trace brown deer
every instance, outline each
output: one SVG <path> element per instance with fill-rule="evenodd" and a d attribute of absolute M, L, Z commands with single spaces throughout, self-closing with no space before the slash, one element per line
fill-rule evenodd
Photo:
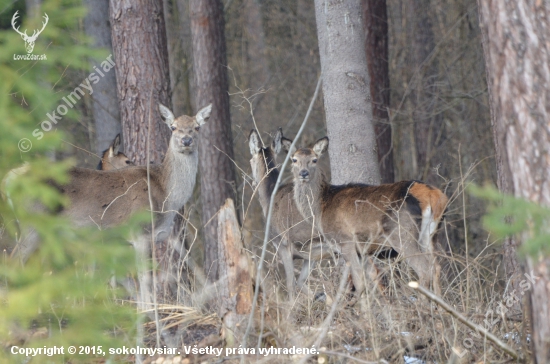
<path fill-rule="evenodd" d="M 210 116 L 212 106 L 210 105 L 200 110 L 195 117 L 183 116 L 175 118 L 171 111 L 163 105 L 159 105 L 160 111 L 172 133 L 167 152 L 161 165 L 149 165 L 149 185 L 148 183 L 147 166 L 133 166 L 119 170 L 101 171 L 82 168 L 72 168 L 69 172 L 70 181 L 63 185 L 55 185 L 71 202 L 60 212 L 70 218 L 75 226 L 95 225 L 102 229 L 122 224 L 135 212 L 150 209 L 149 190 L 152 206 L 155 213 L 155 242 L 165 240 L 170 234 L 172 223 L 177 212 L 191 197 L 195 183 L 198 166 L 198 145 L 199 131 Z M 19 242 L 11 255 L 25 262 L 38 245 L 38 238 L 35 232 L 30 232 L 25 239 Z"/>
<path fill-rule="evenodd" d="M 435 292 L 439 293 L 439 285 L 438 278 L 440 269 L 435 259 L 432 237 L 444 212 L 448 200 L 445 194 L 435 187 L 416 181 L 406 181 L 376 186 L 361 184 L 331 185 L 317 165 L 318 160 L 328 149 L 329 141 L 326 137 L 317 141 L 313 147 L 298 149 L 292 156 L 292 168 L 294 180 L 294 199 L 299 210 L 304 218 L 316 217 L 316 225 L 326 239 L 331 239 L 341 246 L 343 258 L 350 264 L 353 283 L 356 289 L 356 299 L 360 296 L 364 288 L 362 277 L 362 270 L 357 252 L 358 243 L 366 244 L 361 251 L 368 255 L 389 246 L 402 255 L 418 276 L 420 284 L 426 286 L 432 281 Z"/>
<path fill-rule="evenodd" d="M 301 287 L 307 278 L 310 267 L 310 261 L 317 261 L 329 257 L 335 248 L 321 243 L 314 230 L 310 221 L 304 219 L 294 203 L 293 184 L 288 183 L 280 186 L 274 200 L 271 223 L 271 234 L 270 238 L 283 263 L 287 288 L 290 299 L 294 298 L 294 271 L 293 258 L 299 258 L 304 260 L 301 272 L 296 286 Z M 276 157 L 283 147 L 288 150 L 292 141 L 284 137 L 281 129 L 279 128 L 270 146 L 263 147 L 257 130 L 252 130 L 249 136 L 249 146 L 252 157 L 250 161 L 254 183 L 263 212 L 265 218 L 268 212 L 271 197 L 280 172 L 276 164 Z"/>
<path fill-rule="evenodd" d="M 121 143 L 120 138 L 120 134 L 118 134 L 113 141 L 109 147 L 102 153 L 100 161 L 96 169 L 106 171 L 120 169 L 135 165 L 125 154 L 119 151 Z"/>

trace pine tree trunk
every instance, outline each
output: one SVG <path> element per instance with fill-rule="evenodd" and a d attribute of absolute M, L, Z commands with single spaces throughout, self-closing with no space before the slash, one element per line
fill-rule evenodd
<path fill-rule="evenodd" d="M 217 220 L 214 216 L 225 202 L 227 198 L 234 198 L 235 176 L 232 159 L 233 155 L 228 89 L 226 48 L 224 30 L 225 23 L 223 13 L 223 3 L 219 0 L 191 0 L 189 5 L 191 14 L 191 24 L 195 78 L 197 86 L 196 106 L 201 107 L 211 102 L 213 106 L 211 117 L 201 132 L 199 161 L 201 173 L 201 191 L 202 217 L 205 239 L 204 243 L 205 255 L 204 264 L 207 275 L 210 280 L 216 279 L 218 270 L 217 233 Z"/>
<path fill-rule="evenodd" d="M 95 151 L 99 156 L 111 144 L 117 134 L 121 133 L 120 113 L 117 95 L 117 88 L 115 72 L 108 72 L 94 87 L 94 92 L 92 95 L 92 112 L 95 126 L 96 140 Z M 85 0 L 84 2 L 88 12 L 84 20 L 84 26 L 86 34 L 95 39 L 94 45 L 99 48 L 104 48 L 112 52 L 111 31 L 109 19 L 109 0 Z M 92 65 L 101 69 L 100 65 L 103 60 L 93 60 Z"/>
<path fill-rule="evenodd" d="M 525 1 L 478 0 L 481 28 L 484 34 L 484 44 L 487 67 L 492 116 L 494 124 L 500 187 L 507 192 L 513 192 L 515 196 L 535 202 L 545 206 L 550 206 L 550 136 L 550 49 L 548 45 L 550 40 L 549 27 L 550 7 L 541 2 Z M 535 276 L 539 277 L 530 292 L 531 311 L 533 332 L 534 351 L 537 363 L 550 363 L 550 266 L 550 258 L 541 257 L 528 259 L 528 268 Z"/>
<path fill-rule="evenodd" d="M 324 0 L 315 0 L 316 17 L 323 82 L 324 101 L 328 135 L 330 142 L 329 152 L 331 164 L 332 184 L 340 184 L 354 182 L 374 184 L 380 184 L 380 172 L 376 144 L 370 90 L 370 80 L 366 57 L 364 30 L 361 15 L 361 0 L 346 0 L 335 2 Z"/>
<path fill-rule="evenodd" d="M 110 16 L 112 31 L 112 40 L 115 56 L 117 84 L 122 127 L 125 143 L 125 154 L 138 165 L 146 165 L 147 157 L 146 152 L 148 133 L 149 112 L 151 111 L 150 152 L 150 160 L 155 163 L 161 163 L 168 145 L 170 132 L 162 120 L 158 108 L 159 102 L 170 107 L 168 54 L 163 11 L 162 0 L 148 0 L 122 1 L 110 0 Z"/>
<path fill-rule="evenodd" d="M 500 109 L 493 98 L 499 95 L 493 95 L 493 79 L 489 70 L 494 66 L 490 64 L 490 52 L 488 34 L 488 24 L 484 18 L 483 9 L 480 5 L 479 10 L 480 29 L 482 36 L 482 41 L 486 63 L 487 77 L 487 81 L 489 92 L 489 105 L 491 113 L 491 122 L 493 129 L 493 135 L 496 153 L 495 157 L 497 173 L 497 183 L 499 190 L 503 193 L 511 195 L 515 194 L 510 166 L 508 163 L 508 158 L 506 146 L 506 132 L 503 123 L 498 122 L 502 117 Z M 506 237 L 503 242 L 503 264 L 506 276 L 510 287 L 509 291 L 516 290 L 517 293 L 521 290 L 519 284 L 523 277 L 523 268 L 518 259 L 517 254 L 518 240 L 514 237 Z M 517 302 L 513 308 L 516 311 L 521 310 L 521 302 Z"/>
<path fill-rule="evenodd" d="M 363 0 L 363 18 L 365 22 L 366 42 L 366 54 L 370 79 L 370 91 L 372 98 L 372 106 L 381 178 L 383 183 L 393 183 L 395 178 L 394 173 L 394 168 L 392 138 L 392 130 L 389 121 L 388 109 L 390 105 L 390 83 L 388 63 L 389 52 L 388 51 L 388 30 L 386 0 Z"/>

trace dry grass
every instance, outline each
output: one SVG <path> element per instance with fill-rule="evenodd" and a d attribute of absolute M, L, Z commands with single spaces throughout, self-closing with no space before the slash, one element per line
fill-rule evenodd
<path fill-rule="evenodd" d="M 322 336 L 322 340 L 318 348 L 322 354 L 309 358 L 307 362 L 343 363 L 352 361 L 402 363 L 405 357 L 420 359 L 427 363 L 448 363 L 509 362 L 511 357 L 461 323 L 454 317 L 410 288 L 407 283 L 417 279 L 401 257 L 380 255 L 373 260 L 381 274 L 382 291 L 366 278 L 367 291 L 354 306 L 348 305 L 353 294 L 350 277 L 341 277 L 346 263 L 339 257 L 315 263 L 304 288 L 298 290 L 294 302 L 288 301 L 284 283 L 284 272 L 272 245 L 268 244 L 262 285 L 253 333 L 247 341 L 252 348 L 259 341 L 263 347 L 309 347 Z M 488 234 L 470 240 L 470 254 L 467 259 L 464 251 L 444 251 L 443 247 L 449 247 L 449 233 L 460 224 L 466 227 L 472 217 L 468 216 L 463 193 L 476 165 L 473 165 L 452 185 L 457 186 L 454 191 L 446 191 L 451 197 L 446 220 L 442 225 L 438 235 L 439 245 L 438 254 L 443 270 L 441 279 L 442 299 L 473 322 L 484 327 L 515 350 L 529 357 L 528 342 L 529 324 L 518 311 L 502 313 L 495 308 L 502 301 L 506 282 L 500 266 L 502 260 L 498 243 L 491 240 Z M 203 297 L 212 297 L 201 292 L 216 287 L 197 288 L 190 285 L 181 290 L 203 299 L 187 298 L 186 302 L 195 302 L 194 307 L 166 306 L 160 307 L 166 329 L 176 329 L 182 339 L 177 346 L 197 343 L 193 332 L 201 332 L 205 326 L 220 328 L 220 320 L 215 316 L 216 304 Z M 263 229 L 264 224 L 258 205 L 243 194 L 243 235 L 253 260 L 257 266 L 264 234 Z M 245 355 L 245 361 L 266 363 L 297 362 L 304 357 L 288 355 L 259 356 Z M 206 339 L 202 337 L 203 346 L 215 342 L 222 347 L 222 339 L 214 329 Z M 221 362 L 220 358 L 210 356 L 190 357 L 191 362 Z M 346 290 L 341 302 L 336 302 L 338 288 L 343 279 Z M 334 304 L 336 308 L 330 322 L 325 322 Z M 299 273 L 302 262 L 295 260 L 295 273 Z M 495 325 L 485 325 L 486 318 Z M 232 357 L 225 360 L 236 360 L 241 357 Z"/>

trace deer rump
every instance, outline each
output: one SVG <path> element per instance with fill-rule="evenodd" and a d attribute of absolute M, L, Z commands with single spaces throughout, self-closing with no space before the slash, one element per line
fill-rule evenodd
<path fill-rule="evenodd" d="M 388 241 L 388 237 L 398 230 L 402 230 L 399 234 L 406 236 L 408 240 L 414 239 L 424 246 L 431 243 L 427 241 L 418 241 L 424 237 L 430 238 L 442 216 L 446 205 L 447 198 L 440 190 L 419 181 L 402 181 L 397 183 L 374 186 L 362 184 L 351 184 L 335 186 L 331 186 L 325 189 L 321 198 L 323 214 L 323 230 L 327 238 L 338 241 L 347 238 L 342 233 L 354 235 L 358 243 L 369 243 L 360 250 L 365 254 L 372 254 L 391 248 L 393 244 Z"/>

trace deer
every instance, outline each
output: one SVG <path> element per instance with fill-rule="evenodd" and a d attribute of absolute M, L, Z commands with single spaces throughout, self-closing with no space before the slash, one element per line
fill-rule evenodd
<path fill-rule="evenodd" d="M 20 26 L 16 26 L 16 21 L 18 17 L 18 11 L 16 11 L 12 18 L 11 24 L 13 29 L 21 36 L 25 43 L 25 46 L 27 53 L 32 53 L 35 45 L 35 42 L 38 36 L 45 28 L 49 20 L 49 16 L 45 13 L 43 17 L 45 21 L 44 21 L 41 30 L 34 30 L 32 35 L 30 36 L 27 35 L 27 29 L 23 32 L 19 31 Z"/>
<path fill-rule="evenodd" d="M 96 169 L 105 171 L 114 170 L 120 169 L 135 165 L 124 153 L 120 152 L 121 141 L 120 138 L 120 133 L 119 133 L 108 148 L 102 152 L 100 161 Z"/>
<path fill-rule="evenodd" d="M 293 183 L 288 183 L 280 186 L 276 194 L 272 214 L 272 230 L 270 238 L 274 245 L 276 250 L 280 257 L 285 271 L 286 284 L 290 299 L 293 300 L 295 287 L 293 258 L 304 259 L 302 269 L 296 285 L 298 288 L 302 287 L 309 274 L 310 268 L 310 261 L 318 261 L 332 256 L 338 250 L 333 246 L 323 244 L 315 234 L 310 221 L 304 219 L 294 202 L 293 191 Z M 256 189 L 264 217 L 267 217 L 271 197 L 280 172 L 276 164 L 276 156 L 282 149 L 289 150 L 292 141 L 284 137 L 280 127 L 272 141 L 271 145 L 264 147 L 258 133 L 255 129 L 251 130 L 248 140 L 252 158 L 250 162 L 252 169 L 253 184 Z"/>
<path fill-rule="evenodd" d="M 124 168 L 135 165 L 125 154 L 119 151 L 121 142 L 119 133 L 108 148 L 101 154 L 102 156 L 100 161 L 96 169 L 105 171 Z M 9 172 L 3 182 L 4 185 L 17 176 L 26 173 L 28 170 L 28 166 L 24 165 Z M 7 201 L 13 209 L 12 201 L 7 197 Z M 15 219 L 18 230 L 19 230 L 19 221 Z"/>
<path fill-rule="evenodd" d="M 209 119 L 212 108 L 211 104 L 199 110 L 195 117 L 183 115 L 176 118 L 168 108 L 159 103 L 159 110 L 171 132 L 168 149 L 162 163 L 158 165 L 140 166 L 130 166 L 126 168 L 105 171 L 73 167 L 68 171 L 69 182 L 65 184 L 50 183 L 69 199 L 69 204 L 61 209 L 60 213 L 68 217 L 74 226 L 96 226 L 102 229 L 123 224 L 134 213 L 152 208 L 155 214 L 155 231 L 154 242 L 165 241 L 169 236 L 174 218 L 177 212 L 191 197 L 195 184 L 198 167 L 198 142 L 200 135 L 199 130 Z M 11 255 L 24 263 L 38 246 L 38 235 L 32 230 L 23 240 L 19 242 Z M 143 249 L 143 242 L 135 242 L 136 249 Z M 140 236 L 137 240 L 142 241 L 144 237 Z"/>
<path fill-rule="evenodd" d="M 331 185 L 317 163 L 320 157 L 327 151 L 329 144 L 328 136 L 320 139 L 310 148 L 299 148 L 292 155 L 292 170 L 294 185 L 294 202 L 305 220 L 315 216 L 316 227 L 326 239 L 333 240 L 340 245 L 343 258 L 349 263 L 353 283 L 356 289 L 354 300 L 359 298 L 364 289 L 362 277 L 362 267 L 359 260 L 358 251 L 359 244 L 364 244 L 362 251 L 366 256 L 371 255 L 382 249 L 391 247 L 401 255 L 418 276 L 420 284 L 427 287 L 431 282 L 436 293 L 440 294 L 439 281 L 440 268 L 435 258 L 433 236 L 446 208 L 448 197 L 437 188 L 418 181 L 404 181 L 376 186 L 363 184 Z M 371 280 L 378 277 L 371 275 Z"/>

